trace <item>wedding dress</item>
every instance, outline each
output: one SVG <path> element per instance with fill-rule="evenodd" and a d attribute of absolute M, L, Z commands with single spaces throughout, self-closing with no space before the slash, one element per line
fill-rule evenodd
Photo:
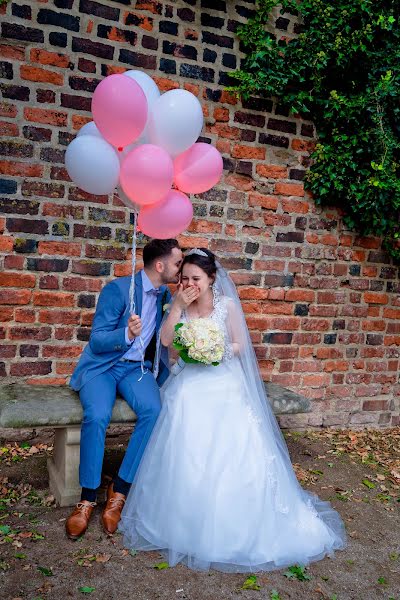
<path fill-rule="evenodd" d="M 160 550 L 171 567 L 181 562 L 194 569 L 205 570 L 210 568 L 230 572 L 253 572 L 276 569 L 297 563 L 304 565 L 330 555 L 345 546 L 345 532 L 342 520 L 329 503 L 302 489 L 295 476 L 284 439 L 267 400 L 241 307 L 232 281 L 219 266 L 215 289 L 214 310 L 210 317 L 218 324 L 225 336 L 225 356 L 218 366 L 186 364 L 180 372 L 176 366 L 161 390 L 162 409 L 123 511 L 120 526 L 126 546 L 138 550 Z M 239 352 L 233 353 L 232 340 L 237 340 L 240 336 Z M 187 314 L 183 312 L 181 322 L 188 320 Z"/>

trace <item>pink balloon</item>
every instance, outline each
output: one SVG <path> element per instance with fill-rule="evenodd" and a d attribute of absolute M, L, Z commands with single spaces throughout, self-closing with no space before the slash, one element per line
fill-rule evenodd
<path fill-rule="evenodd" d="M 123 190 L 132 201 L 139 205 L 144 205 L 158 203 L 164 198 L 171 188 L 173 180 L 173 163 L 168 153 L 160 147 L 149 144 L 143 144 L 130 152 L 122 161 L 120 173 L 120 183 Z"/>
<path fill-rule="evenodd" d="M 94 122 L 105 139 L 116 147 L 123 147 L 138 138 L 146 125 L 148 109 L 145 94 L 139 85 L 132 79 L 121 74 L 114 74 L 107 77 L 97 86 L 92 99 L 92 110 Z"/>
<path fill-rule="evenodd" d="M 139 212 L 138 225 L 141 231 L 146 235 L 153 238 L 166 239 L 175 237 L 187 229 L 193 217 L 193 208 L 192 204 L 187 196 L 181 192 L 175 190 L 171 190 L 163 201 L 157 205 L 143 207 Z"/>
<path fill-rule="evenodd" d="M 212 188 L 220 180 L 223 169 L 223 163 L 221 155 L 217 149 L 211 145 L 206 143 L 196 143 L 187 150 L 176 157 L 174 162 L 175 180 L 175 185 L 183 192 L 196 194 L 204 192 Z"/>

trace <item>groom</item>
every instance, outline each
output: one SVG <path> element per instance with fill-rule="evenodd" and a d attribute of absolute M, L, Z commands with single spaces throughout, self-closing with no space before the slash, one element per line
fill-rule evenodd
<path fill-rule="evenodd" d="M 178 275 L 182 260 L 182 253 L 175 239 L 161 240 L 153 239 L 143 249 L 144 268 L 135 275 L 135 315 L 129 315 L 129 292 L 131 277 L 122 277 L 107 284 L 102 291 L 98 300 L 89 342 L 84 350 L 72 376 L 70 384 L 74 390 L 79 391 L 83 412 L 81 433 L 79 477 L 82 488 L 81 500 L 65 523 L 68 538 L 77 539 L 85 532 L 96 503 L 96 492 L 100 484 L 106 434 L 117 392 L 122 396 L 137 415 L 137 422 L 118 473 L 108 488 L 107 501 L 102 514 L 102 523 L 106 532 L 111 534 L 116 531 L 124 503 L 138 466 L 160 410 L 159 387 L 168 376 L 168 358 L 161 353 L 158 378 L 156 382 L 151 371 L 155 356 L 157 334 L 162 320 L 163 305 L 169 302 L 171 296 L 166 284 L 178 282 Z M 142 369 L 142 357 L 144 353 L 144 369 Z"/>

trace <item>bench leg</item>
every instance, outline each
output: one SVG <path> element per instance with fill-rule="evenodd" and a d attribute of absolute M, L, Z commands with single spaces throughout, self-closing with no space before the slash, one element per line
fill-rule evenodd
<path fill-rule="evenodd" d="M 48 461 L 49 481 L 50 492 L 53 494 L 59 506 L 70 506 L 75 504 L 79 501 L 81 492 L 78 475 L 80 455 L 80 426 L 57 428 L 55 431 L 54 448 L 53 455 Z"/>

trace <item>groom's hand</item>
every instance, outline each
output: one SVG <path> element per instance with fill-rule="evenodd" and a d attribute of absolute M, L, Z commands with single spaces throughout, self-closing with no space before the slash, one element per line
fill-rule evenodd
<path fill-rule="evenodd" d="M 137 315 L 133 315 L 129 318 L 128 323 L 128 336 L 130 340 L 131 340 L 141 335 L 142 327 L 141 320 L 139 316 Z"/>

